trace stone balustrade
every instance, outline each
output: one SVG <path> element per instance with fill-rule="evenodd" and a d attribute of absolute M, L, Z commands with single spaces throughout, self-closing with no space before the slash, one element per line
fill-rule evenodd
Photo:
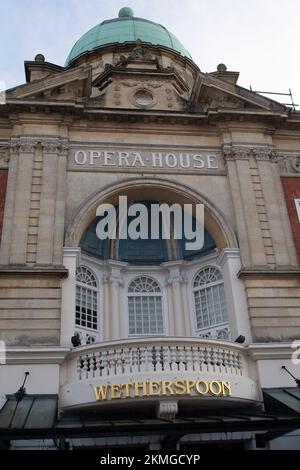
<path fill-rule="evenodd" d="M 107 378 L 143 373 L 168 373 L 191 372 L 195 373 L 208 372 L 223 374 L 234 374 L 238 376 L 243 375 L 243 354 L 234 346 L 228 346 L 218 342 L 175 340 L 145 340 L 133 341 L 128 344 L 108 346 L 97 345 L 80 354 L 77 360 L 77 368 L 79 380 L 93 379 L 98 377 Z"/>
<path fill-rule="evenodd" d="M 236 343 L 218 340 L 209 340 L 205 338 L 157 337 L 146 338 L 142 337 L 95 344 L 74 348 L 68 355 L 62 366 L 61 406 L 67 408 L 71 406 L 95 405 L 95 387 L 124 387 L 128 384 L 132 387 L 144 383 L 148 384 L 157 381 L 165 381 L 169 383 L 173 381 L 184 381 L 192 384 L 197 382 L 208 383 L 221 381 L 230 384 L 231 393 L 228 403 L 233 401 L 256 402 L 260 400 L 259 390 L 256 379 L 256 367 L 248 352 L 246 347 Z M 127 399 L 140 399 L 135 396 L 127 396 Z M 122 399 L 112 401 L 121 405 Z M 146 400 L 154 397 L 144 396 Z M 189 398 L 180 396 L 180 400 Z"/>

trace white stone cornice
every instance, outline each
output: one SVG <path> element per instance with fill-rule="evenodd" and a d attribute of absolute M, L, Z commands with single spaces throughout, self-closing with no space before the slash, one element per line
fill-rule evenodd
<path fill-rule="evenodd" d="M 39 348 L 6 348 L 6 365 L 15 364 L 61 364 L 65 358 L 66 354 L 70 351 L 70 348 L 53 347 L 49 348 Z"/>
<path fill-rule="evenodd" d="M 64 247 L 63 250 L 63 257 L 70 258 L 76 258 L 76 265 L 78 265 L 80 263 L 81 249 L 80 247 Z"/>
<path fill-rule="evenodd" d="M 217 260 L 217 264 L 219 264 L 222 268 L 228 258 L 236 258 L 240 259 L 240 250 L 237 248 L 226 248 L 222 250 Z"/>
<path fill-rule="evenodd" d="M 285 360 L 286 359 L 292 359 L 292 355 L 295 349 L 292 347 L 293 341 L 288 343 L 252 343 L 247 346 L 248 350 L 250 354 L 254 360 L 279 359 Z"/>

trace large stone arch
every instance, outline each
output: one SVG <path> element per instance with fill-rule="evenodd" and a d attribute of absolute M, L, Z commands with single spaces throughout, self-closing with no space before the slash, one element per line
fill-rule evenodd
<path fill-rule="evenodd" d="M 116 184 L 107 186 L 89 196 L 74 213 L 67 227 L 65 237 L 65 246 L 70 247 L 75 247 L 79 245 L 82 235 L 85 230 L 95 217 L 97 207 L 102 202 L 116 204 L 119 195 L 127 195 L 129 199 L 155 199 L 159 193 L 159 202 L 171 203 L 178 202 L 182 204 L 186 203 L 203 203 L 205 206 L 205 227 L 210 233 L 214 239 L 220 251 L 225 248 L 234 248 L 238 247 L 236 236 L 232 228 L 221 211 L 205 196 L 199 192 L 185 185 L 161 178 L 145 177 L 137 177 L 124 180 Z"/>

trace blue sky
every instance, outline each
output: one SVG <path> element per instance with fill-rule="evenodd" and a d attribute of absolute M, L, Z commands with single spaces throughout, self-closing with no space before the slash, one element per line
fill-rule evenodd
<path fill-rule="evenodd" d="M 248 88 L 251 84 L 253 89 L 286 92 L 291 88 L 296 102 L 300 104 L 300 65 L 299 56 L 300 36 L 299 32 L 300 12 L 300 0 L 132 0 L 128 1 L 110 0 L 0 0 L 1 23 L 0 34 L 0 80 L 5 81 L 7 89 L 25 82 L 23 60 L 32 60 L 37 53 L 43 53 L 47 61 L 63 65 L 72 46 L 80 36 L 97 23 L 107 19 L 116 17 L 120 8 L 127 5 L 133 8 L 136 16 L 143 17 L 161 23 L 176 35 L 190 52 L 194 60 L 203 72 L 215 70 L 218 63 L 224 62 L 230 70 L 240 71 L 239 83 Z"/>

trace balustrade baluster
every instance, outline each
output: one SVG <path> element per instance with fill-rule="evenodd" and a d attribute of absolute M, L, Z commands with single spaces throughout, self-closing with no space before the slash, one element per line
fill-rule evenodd
<path fill-rule="evenodd" d="M 109 350 L 104 350 L 102 354 L 103 366 L 103 374 L 102 372 L 103 377 L 108 377 L 109 375 Z"/>
<path fill-rule="evenodd" d="M 172 346 L 174 345 L 170 346 L 171 365 L 171 370 L 173 371 L 177 371 L 178 369 L 177 354 L 177 350 L 176 346 Z"/>
<path fill-rule="evenodd" d="M 183 346 L 178 346 L 178 370 L 181 371 L 185 371 L 186 369 L 185 351 Z"/>
<path fill-rule="evenodd" d="M 115 350 L 115 372 L 117 376 L 122 374 L 122 365 L 121 348 L 120 350 L 119 348 Z"/>
<path fill-rule="evenodd" d="M 206 369 L 208 372 L 211 366 L 211 357 L 210 350 L 209 350 L 206 348 L 204 348 L 203 353 L 203 359 L 204 359 L 203 363 L 205 364 L 206 368 Z"/>
<path fill-rule="evenodd" d="M 130 349 L 128 348 L 123 348 L 124 367 L 124 374 L 129 374 L 132 372 L 131 369 L 131 362 Z"/>
<path fill-rule="evenodd" d="M 203 348 L 199 347 L 197 348 L 195 348 L 196 358 L 198 355 L 198 360 L 200 372 L 201 371 L 203 370 L 203 366 L 205 361 L 204 352 Z"/>
<path fill-rule="evenodd" d="M 192 348 L 189 346 L 187 346 L 184 348 L 185 352 L 186 370 L 189 371 L 193 371 L 193 365 Z"/>
<path fill-rule="evenodd" d="M 140 361 L 139 366 L 139 371 L 141 372 L 145 372 L 146 370 L 146 350 L 143 346 L 139 348 L 139 357 Z"/>
<path fill-rule="evenodd" d="M 96 370 L 95 371 L 95 375 L 101 376 L 102 374 L 102 370 L 101 366 L 102 364 L 101 355 L 101 351 L 98 352 L 94 354 L 96 355 L 95 359 L 95 366 Z"/>
<path fill-rule="evenodd" d="M 84 372 L 85 376 L 85 378 L 88 378 L 89 364 L 89 359 L 88 355 L 84 355 L 86 356 L 83 356 L 83 368 L 82 368 Z"/>
<path fill-rule="evenodd" d="M 215 348 L 211 348 L 210 351 L 210 355 L 211 359 L 210 361 L 214 372 L 215 372 L 217 363 L 217 352 Z"/>
<path fill-rule="evenodd" d="M 170 351 L 168 346 L 164 346 L 163 345 L 162 350 L 163 368 L 164 372 L 169 372 L 170 370 Z"/>
<path fill-rule="evenodd" d="M 156 372 L 161 372 L 163 369 L 162 365 L 163 361 L 163 357 L 162 356 L 163 354 L 162 347 L 156 346 Z"/>
<path fill-rule="evenodd" d="M 144 349 L 144 365 L 145 371 L 153 371 L 152 356 L 151 350 L 149 347 L 145 346 Z"/>
<path fill-rule="evenodd" d="M 77 372 L 79 376 L 79 380 L 83 379 L 82 378 L 83 365 L 83 361 L 81 356 L 79 356 L 79 359 L 77 361 Z"/>
<path fill-rule="evenodd" d="M 240 372 L 240 375 L 243 375 L 243 359 L 241 355 L 241 354 L 238 353 L 237 356 L 237 360 L 238 368 Z"/>
<path fill-rule="evenodd" d="M 139 360 L 138 357 L 138 349 L 136 347 L 131 349 L 131 355 L 132 371 L 133 373 L 137 373 L 138 371 Z"/>

